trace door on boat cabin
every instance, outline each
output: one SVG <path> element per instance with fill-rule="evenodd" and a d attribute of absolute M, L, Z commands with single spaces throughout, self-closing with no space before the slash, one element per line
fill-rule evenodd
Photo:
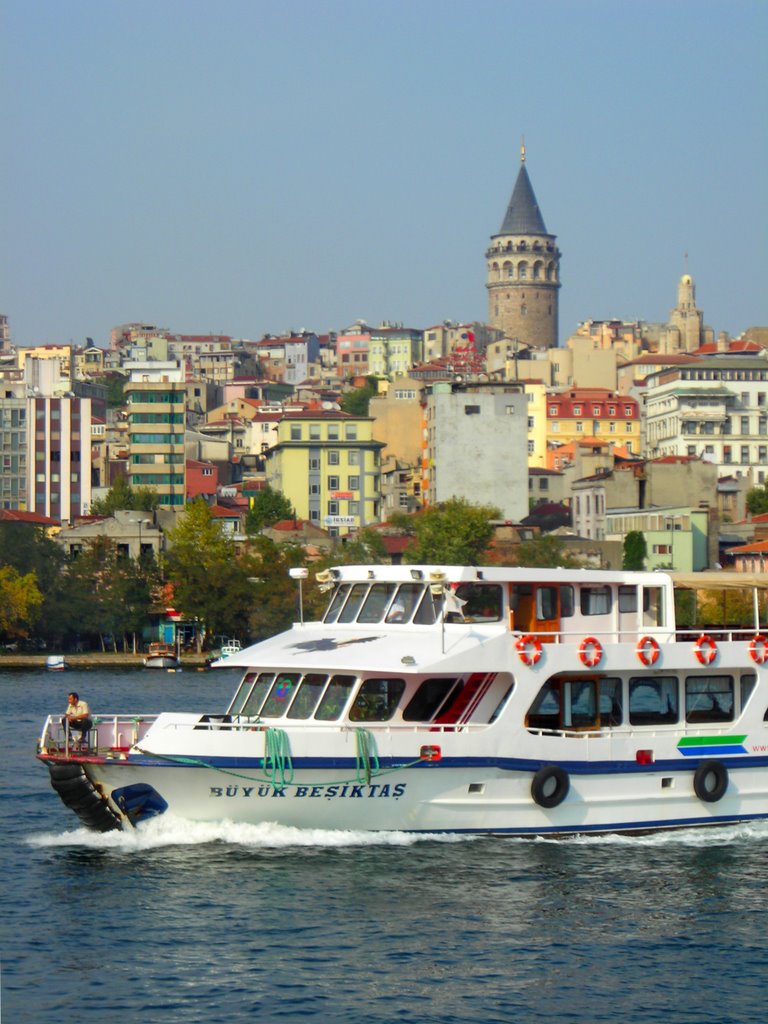
<path fill-rule="evenodd" d="M 572 605 L 572 588 L 549 584 L 514 583 L 510 585 L 510 628 L 516 631 L 538 635 L 538 639 L 543 643 L 555 641 L 554 634 L 560 631 L 561 606 Z M 564 589 L 570 593 L 563 594 Z"/>

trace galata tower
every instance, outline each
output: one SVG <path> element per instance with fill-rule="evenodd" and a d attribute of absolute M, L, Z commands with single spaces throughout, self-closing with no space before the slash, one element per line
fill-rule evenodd
<path fill-rule="evenodd" d="M 507 338 L 538 348 L 556 347 L 558 343 L 558 290 L 560 286 L 560 253 L 556 244 L 556 236 L 547 232 L 526 168 L 524 147 L 522 145 L 520 169 L 502 225 L 498 233 L 492 236 L 490 246 L 486 252 L 490 326 L 501 330 Z"/>

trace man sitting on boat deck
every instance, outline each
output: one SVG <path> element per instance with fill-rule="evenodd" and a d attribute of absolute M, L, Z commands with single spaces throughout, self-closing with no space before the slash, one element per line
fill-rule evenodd
<path fill-rule="evenodd" d="M 62 727 L 69 728 L 70 735 L 78 731 L 80 746 L 84 746 L 85 735 L 92 727 L 93 723 L 90 714 L 90 710 L 86 701 L 80 699 L 77 692 L 69 692 L 68 697 L 68 703 L 66 711 L 61 721 Z"/>

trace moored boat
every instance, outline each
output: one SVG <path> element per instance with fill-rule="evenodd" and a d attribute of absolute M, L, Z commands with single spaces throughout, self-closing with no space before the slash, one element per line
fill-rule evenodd
<path fill-rule="evenodd" d="M 179 668 L 181 664 L 176 648 L 173 644 L 160 642 L 154 642 L 149 644 L 146 655 L 143 662 L 145 668 L 164 669 L 174 669 Z"/>
<path fill-rule="evenodd" d="M 68 750 L 58 715 L 48 716 L 37 754 L 49 767 L 53 784 L 71 808 L 96 829 L 128 827 L 161 812 L 201 821 L 275 822 L 298 827 L 535 835 L 644 831 L 751 821 L 768 818 L 768 640 L 756 621 L 749 629 L 685 630 L 676 628 L 673 579 L 666 573 L 434 566 L 341 566 L 317 577 L 330 596 L 322 622 L 294 624 L 292 629 L 230 656 L 224 664 L 241 668 L 242 678 L 228 708 L 213 712 L 98 716 L 86 752 Z"/>
<path fill-rule="evenodd" d="M 46 657 L 46 669 L 49 671 L 62 671 L 68 668 L 64 655 L 50 655 Z"/>

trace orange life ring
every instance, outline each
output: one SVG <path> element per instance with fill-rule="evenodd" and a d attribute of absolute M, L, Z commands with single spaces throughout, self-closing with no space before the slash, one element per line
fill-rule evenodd
<path fill-rule="evenodd" d="M 648 636 L 644 636 L 638 643 L 636 649 L 636 654 L 641 663 L 647 667 L 654 665 L 658 659 L 660 654 L 660 650 L 658 642 L 652 637 Z"/>
<path fill-rule="evenodd" d="M 579 658 L 586 667 L 592 668 L 597 666 L 601 661 L 603 654 L 603 648 L 599 641 L 593 637 L 588 637 L 583 639 L 579 647 Z"/>
<path fill-rule="evenodd" d="M 757 633 L 750 641 L 748 649 L 750 656 L 755 663 L 762 666 L 768 659 L 768 637 Z"/>
<path fill-rule="evenodd" d="M 695 655 L 700 664 L 707 666 L 711 664 L 715 659 L 718 652 L 716 643 L 713 638 L 702 633 L 697 640 L 695 646 Z"/>
<path fill-rule="evenodd" d="M 529 666 L 535 666 L 542 657 L 542 644 L 537 638 L 531 635 L 527 635 L 519 638 L 516 642 L 516 647 L 520 660 L 525 664 Z"/>

